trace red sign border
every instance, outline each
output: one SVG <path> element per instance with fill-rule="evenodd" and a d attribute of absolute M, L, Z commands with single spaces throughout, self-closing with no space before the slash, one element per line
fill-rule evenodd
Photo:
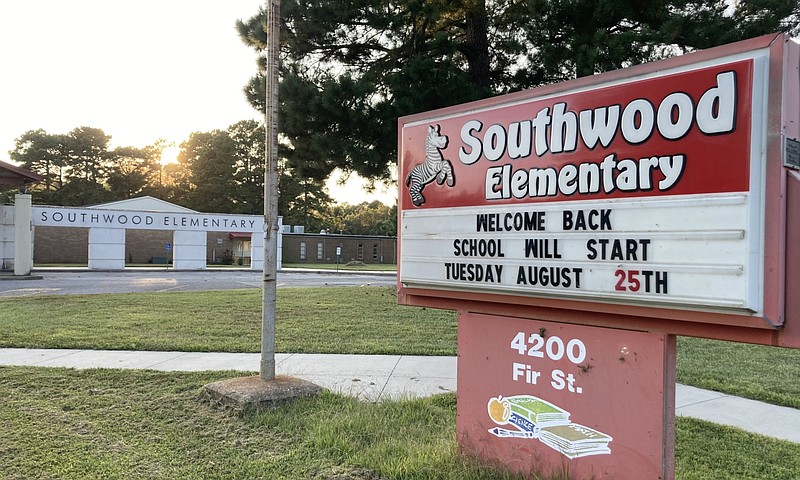
<path fill-rule="evenodd" d="M 783 34 L 772 34 L 682 56 L 560 83 L 539 88 L 401 118 L 398 122 L 398 145 L 402 145 L 402 125 L 434 117 L 453 115 L 470 110 L 489 108 L 538 96 L 551 95 L 571 90 L 586 88 L 602 83 L 626 80 L 663 70 L 684 67 L 729 56 L 767 49 L 769 53 L 768 105 L 764 213 L 764 246 L 763 317 L 726 313 L 567 300 L 404 287 L 398 274 L 398 304 L 468 311 L 617 328 L 629 328 L 760 344 L 800 347 L 800 312 L 793 314 L 799 318 L 783 329 L 787 315 L 786 302 L 787 284 L 800 289 L 800 268 L 787 269 L 787 260 L 800 260 L 800 241 L 787 239 L 787 211 L 800 213 L 800 196 L 793 194 L 791 205 L 787 200 L 787 181 L 791 182 L 793 191 L 800 189 L 800 175 L 790 176 L 783 164 L 783 128 L 785 115 L 797 116 L 797 111 L 784 113 L 785 83 L 791 69 L 785 68 L 787 59 L 800 53 L 800 47 Z M 402 216 L 398 216 L 398 231 L 402 233 Z M 402 234 L 398 246 L 398 258 L 402 249 Z M 402 153 L 401 148 L 398 152 L 398 166 Z M 792 228 L 788 233 L 798 232 L 798 228 Z M 798 72 L 790 72 L 796 78 Z"/>

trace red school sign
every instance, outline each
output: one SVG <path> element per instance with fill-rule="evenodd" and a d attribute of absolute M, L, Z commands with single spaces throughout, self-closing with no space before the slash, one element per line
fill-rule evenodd
<path fill-rule="evenodd" d="M 800 290 L 800 94 L 800 44 L 776 34 L 681 57 L 400 119 L 398 132 L 400 177 L 398 303 L 459 311 L 459 342 L 457 439 L 462 450 L 517 471 L 567 471 L 579 478 L 671 478 L 674 474 L 675 334 L 800 348 L 800 298 L 786 293 Z"/>
<path fill-rule="evenodd" d="M 403 118 L 399 127 L 400 198 L 400 260 L 398 284 L 403 302 L 415 303 L 446 299 L 496 303 L 518 312 L 520 305 L 615 315 L 595 320 L 593 324 L 631 326 L 630 315 L 653 326 L 649 319 L 660 319 L 658 329 L 684 335 L 702 329 L 704 336 L 745 338 L 744 330 L 709 327 L 722 325 L 769 330 L 756 343 L 785 342 L 773 335 L 791 314 L 786 307 L 787 264 L 794 253 L 788 211 L 796 207 L 787 199 L 798 180 L 790 165 L 798 132 L 798 108 L 790 77 L 798 75 L 791 65 L 799 46 L 782 36 L 770 36 L 646 65 Z M 680 322 L 665 329 L 663 320 Z"/>
<path fill-rule="evenodd" d="M 760 209 L 757 168 L 751 168 L 752 122 L 755 58 L 689 71 L 523 101 L 442 118 L 408 123 L 403 130 L 403 172 L 408 194 L 402 198 L 405 258 L 401 269 L 405 282 L 435 285 L 444 282 L 457 289 L 512 291 L 519 294 L 639 301 L 677 305 L 706 305 L 760 311 L 756 284 L 762 266 L 748 255 L 760 240 L 743 234 L 752 226 L 742 222 Z M 430 226 L 430 213 L 448 211 L 445 220 Z M 717 212 L 715 226 L 707 223 L 709 207 Z M 698 283 L 716 285 L 700 296 Z M 701 206 L 687 205 L 686 198 L 705 200 Z M 418 245 L 420 251 L 433 253 L 433 257 L 415 256 Z M 431 244 L 432 226 L 440 241 Z M 697 277 L 698 266 L 711 273 Z M 452 261 L 441 263 L 438 258 L 451 256 Z M 688 241 L 692 248 L 677 252 Z M 728 217 L 740 217 L 732 226 Z M 687 225 L 687 213 L 695 225 Z"/>

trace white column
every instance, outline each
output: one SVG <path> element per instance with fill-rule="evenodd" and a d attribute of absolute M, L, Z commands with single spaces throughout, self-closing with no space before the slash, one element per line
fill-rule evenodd
<path fill-rule="evenodd" d="M 173 269 L 186 270 L 206 270 L 207 232 L 203 231 L 185 231 L 175 230 L 173 237 Z"/>
<path fill-rule="evenodd" d="M 282 216 L 278 216 L 278 231 L 276 261 L 277 269 L 279 272 L 282 268 L 282 251 L 283 229 L 283 221 Z"/>
<path fill-rule="evenodd" d="M 89 235 L 88 269 L 116 270 L 123 270 L 125 267 L 125 229 L 97 228 L 89 228 Z"/>
<path fill-rule="evenodd" d="M 260 231 L 252 232 L 251 237 L 251 269 L 261 271 L 263 271 L 264 265 L 264 251 L 265 231 Z"/>
<path fill-rule="evenodd" d="M 33 265 L 32 204 L 31 195 L 27 194 L 16 194 L 15 199 L 14 226 L 14 275 L 29 275 L 32 269 Z"/>

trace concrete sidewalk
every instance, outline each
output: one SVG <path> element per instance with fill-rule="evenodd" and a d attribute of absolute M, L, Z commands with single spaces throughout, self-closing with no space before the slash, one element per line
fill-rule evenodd
<path fill-rule="evenodd" d="M 276 354 L 276 374 L 302 378 L 333 391 L 369 401 L 427 396 L 456 390 L 456 357 L 445 357 L 378 355 Z M 23 366 L 85 368 L 146 369 L 164 371 L 187 371 L 232 370 L 243 372 L 258 372 L 261 354 L 236 353 L 72 350 L 0 348 L 0 366 Z M 777 406 L 679 384 L 676 390 L 676 414 L 741 428 L 748 431 L 800 444 L 800 410 Z"/>

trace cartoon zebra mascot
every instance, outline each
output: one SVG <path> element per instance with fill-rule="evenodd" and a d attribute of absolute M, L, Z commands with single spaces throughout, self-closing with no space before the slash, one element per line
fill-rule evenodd
<path fill-rule="evenodd" d="M 443 158 L 441 150 L 447 147 L 448 137 L 439 134 L 439 125 L 428 127 L 428 133 L 426 139 L 426 158 L 423 162 L 413 167 L 407 177 L 405 183 L 408 187 L 412 202 L 416 206 L 420 206 L 426 202 L 421 192 L 426 185 L 436 179 L 438 185 L 442 185 L 446 180 L 449 187 L 454 187 L 455 180 L 451 162 Z"/>

